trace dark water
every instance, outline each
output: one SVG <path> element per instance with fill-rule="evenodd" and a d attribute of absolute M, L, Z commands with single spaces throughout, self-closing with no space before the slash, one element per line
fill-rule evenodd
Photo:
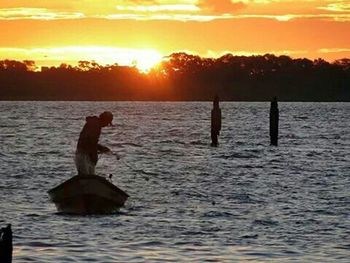
<path fill-rule="evenodd" d="M 350 103 L 280 103 L 280 144 L 278 148 L 269 146 L 268 125 L 269 103 L 222 103 L 223 128 L 218 149 L 209 147 L 211 103 L 163 103 L 119 102 L 111 103 L 73 102 L 0 102 L 0 179 L 0 224 L 12 223 L 14 234 L 14 262 L 246 262 L 350 262 Z M 58 215 L 54 206 L 49 200 L 46 191 L 75 174 L 73 159 L 75 145 L 86 116 L 99 113 L 109 109 L 115 114 L 114 127 L 104 129 L 100 141 L 123 156 L 120 162 L 112 156 L 102 156 L 96 170 L 101 175 L 114 174 L 114 183 L 132 196 L 120 213 L 106 216 L 87 216 L 83 217 Z"/>

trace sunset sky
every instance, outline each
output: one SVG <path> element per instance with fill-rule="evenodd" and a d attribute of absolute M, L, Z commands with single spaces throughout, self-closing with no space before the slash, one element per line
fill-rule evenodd
<path fill-rule="evenodd" d="M 296 1 L 282 0 L 183 0 L 177 1 L 165 0 L 6 0 L 0 0 L 0 59 L 35 60 L 38 65 L 57 65 L 63 62 L 73 64 L 79 60 L 94 60 L 102 64 L 135 64 L 142 69 L 146 69 L 165 56 L 175 52 L 182 51 L 207 57 L 217 57 L 229 52 L 238 55 L 246 55 L 272 53 L 277 55 L 284 54 L 292 57 L 323 58 L 329 61 L 350 56 L 350 1 L 336 0 L 300 0 Z"/>

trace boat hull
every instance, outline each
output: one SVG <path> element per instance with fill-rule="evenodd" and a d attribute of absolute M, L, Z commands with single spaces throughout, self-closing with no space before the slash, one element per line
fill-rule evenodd
<path fill-rule="evenodd" d="M 75 176 L 54 188 L 48 191 L 48 193 L 51 199 L 55 204 L 58 212 L 70 214 L 99 214 L 112 213 L 122 207 L 129 196 L 123 191 L 102 177 L 94 175 L 84 176 L 86 175 Z"/>

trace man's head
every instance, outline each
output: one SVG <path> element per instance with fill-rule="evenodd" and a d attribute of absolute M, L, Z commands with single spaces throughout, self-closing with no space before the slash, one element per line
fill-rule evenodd
<path fill-rule="evenodd" d="M 99 115 L 99 119 L 102 127 L 104 127 L 108 125 L 112 125 L 113 115 L 111 112 L 107 111 L 103 112 L 103 113 Z"/>

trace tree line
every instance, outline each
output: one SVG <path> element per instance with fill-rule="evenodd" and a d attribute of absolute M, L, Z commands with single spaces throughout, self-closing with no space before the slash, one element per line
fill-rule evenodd
<path fill-rule="evenodd" d="M 276 95 L 280 101 L 350 101 L 350 59 L 341 59 L 330 63 L 322 59 L 312 60 L 301 58 L 294 59 L 288 56 L 276 56 L 272 54 L 267 54 L 259 56 L 235 56 L 231 54 L 227 54 L 219 58 L 203 58 L 199 56 L 182 53 L 174 53 L 164 59 L 159 65 L 147 73 L 143 73 L 133 66 L 121 66 L 117 64 L 103 66 L 93 61 L 80 61 L 77 66 L 62 64 L 56 67 L 42 67 L 39 71 L 34 61 L 24 61 L 4 60 L 0 61 L 0 100 L 117 100 L 167 100 L 171 101 L 184 100 L 212 100 L 217 93 L 221 100 L 236 101 L 265 101 Z"/>

